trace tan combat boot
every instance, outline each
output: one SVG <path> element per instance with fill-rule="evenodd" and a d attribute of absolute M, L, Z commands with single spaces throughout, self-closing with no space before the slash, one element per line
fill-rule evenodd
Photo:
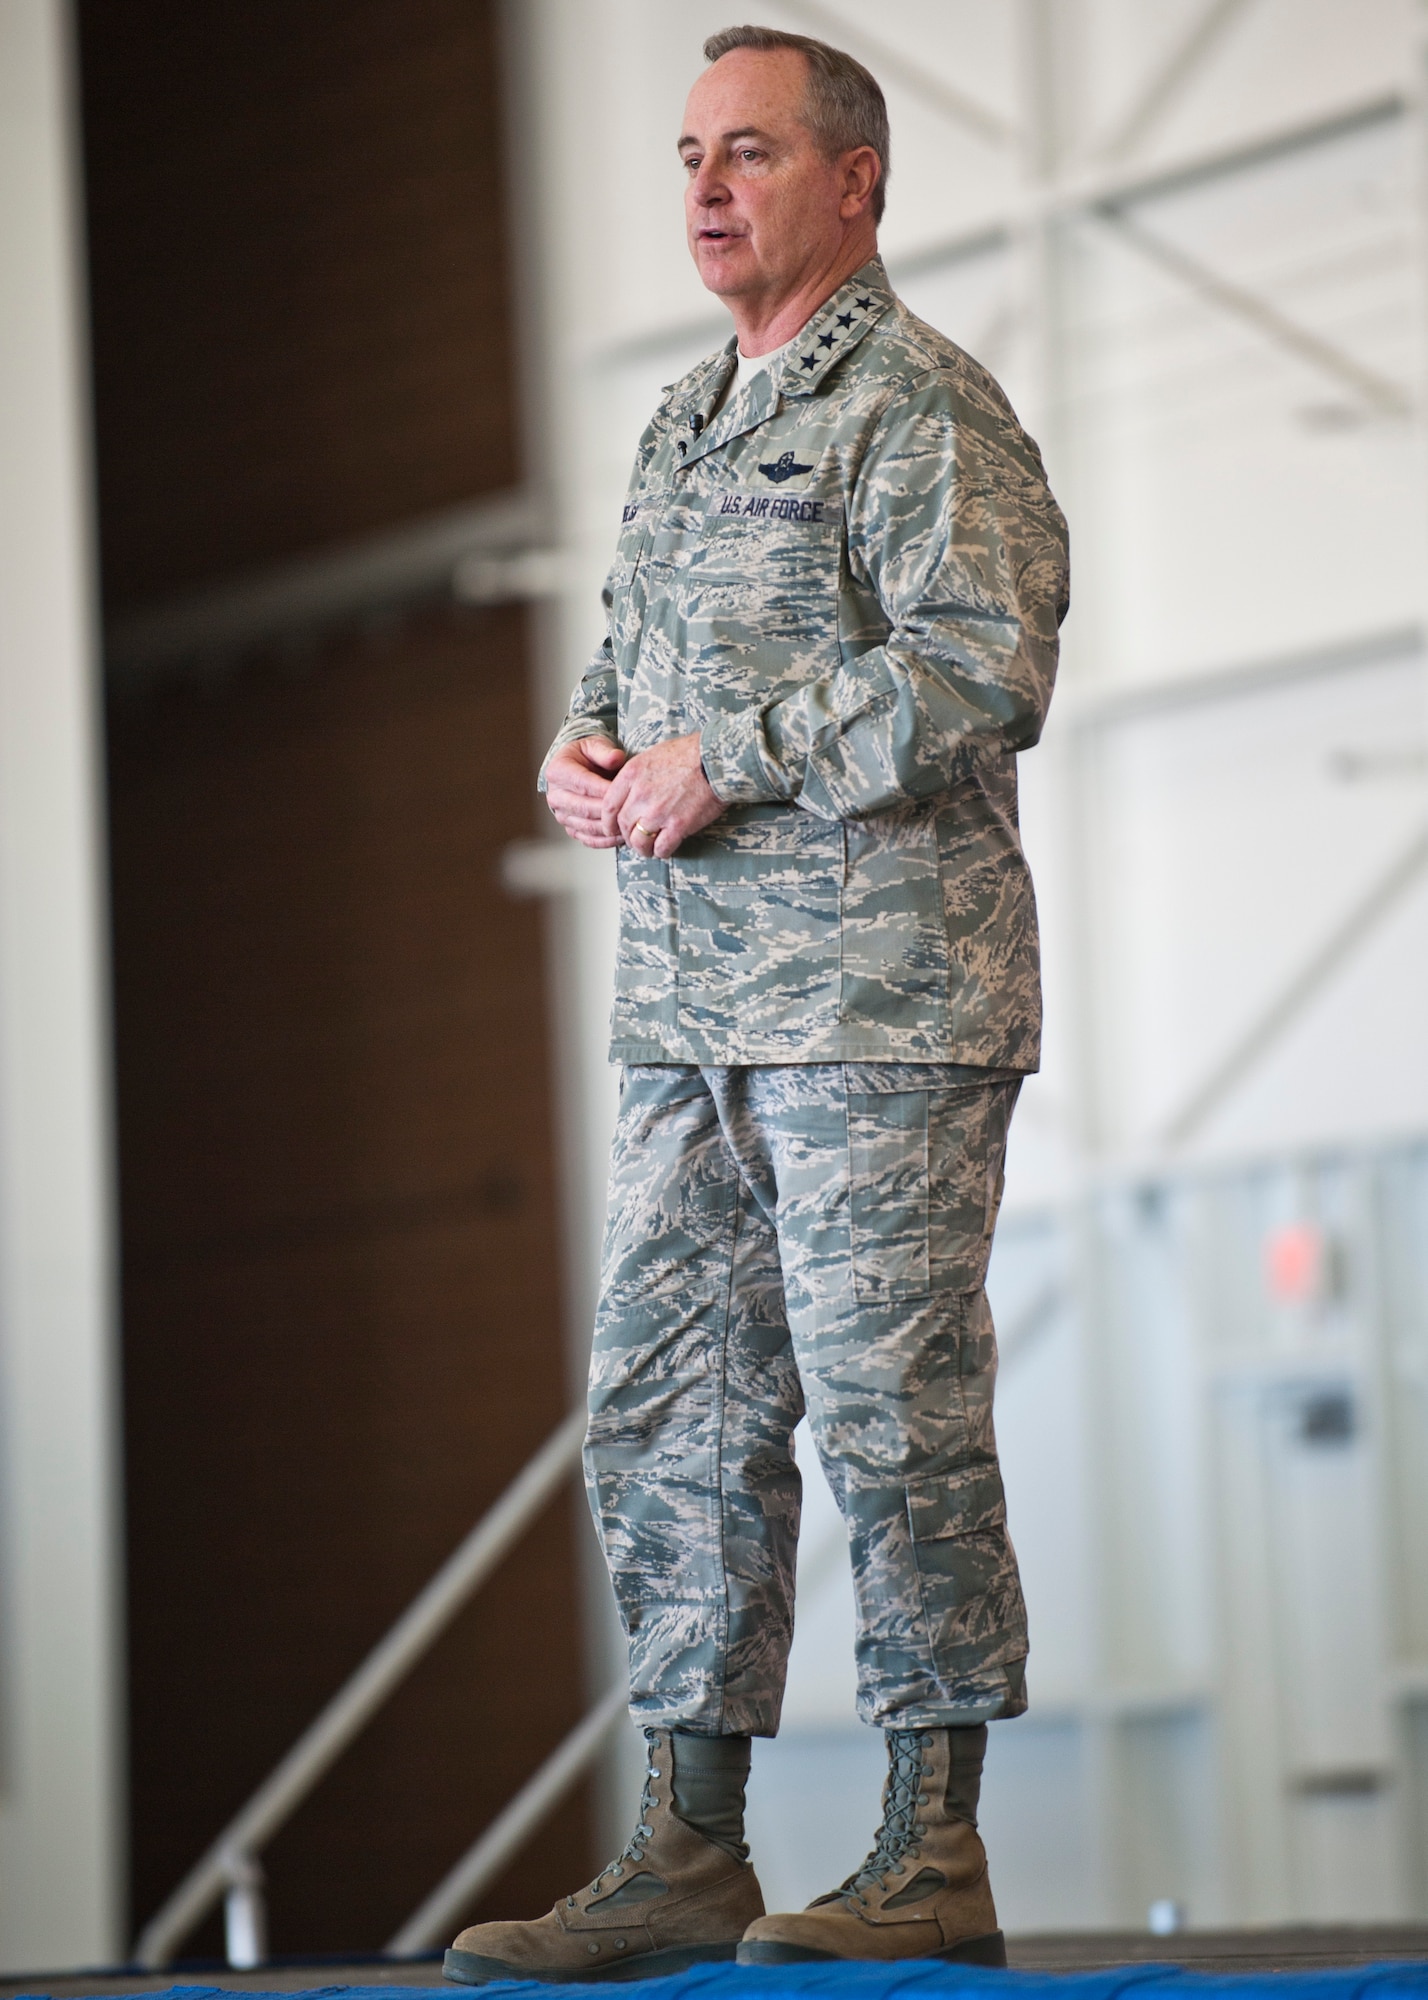
<path fill-rule="evenodd" d="M 1000 1967 L 1007 1961 L 988 1880 L 985 1851 L 974 1824 L 984 1729 L 888 1731 L 890 1766 L 883 1797 L 884 1815 L 874 1848 L 860 1869 L 837 1890 L 818 1899 L 801 1913 L 766 1916 L 751 1924 L 737 1955 L 740 1964 L 777 1964 L 808 1960 L 938 1959 Z"/>
<path fill-rule="evenodd" d="M 709 1960 L 733 1960 L 745 1928 L 765 1910 L 753 1867 L 687 1823 L 674 1810 L 676 1745 L 691 1743 L 667 1730 L 646 1728 L 649 1756 L 639 1824 L 623 1853 L 586 1888 L 561 1900 L 550 1913 L 537 1920 L 484 1923 L 464 1930 L 444 1956 L 444 1978 L 472 1985 L 503 1979 L 575 1980 L 651 1978 Z M 742 1813 L 742 1777 L 736 1784 L 737 1812 Z"/>

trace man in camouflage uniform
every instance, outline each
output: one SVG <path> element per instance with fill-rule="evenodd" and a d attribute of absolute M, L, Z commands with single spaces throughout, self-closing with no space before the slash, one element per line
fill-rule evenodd
<path fill-rule="evenodd" d="M 744 28 L 711 40 L 682 138 L 692 249 L 706 282 L 732 306 L 738 337 L 668 390 L 640 444 L 607 593 L 608 635 L 574 697 L 542 776 L 553 812 L 577 840 L 617 849 L 622 920 L 611 1050 L 624 1067 L 591 1379 L 587 1483 L 629 1640 L 632 1709 L 651 1743 L 638 1832 L 615 1864 L 539 1922 L 479 1925 L 447 1955 L 452 1978 L 589 1976 L 670 1970 L 699 1958 L 942 1957 L 1004 1963 L 975 1817 L 986 1722 L 1022 1712 L 1026 1625 L 991 1425 L 997 1347 L 983 1287 L 1018 1082 L 1038 1064 L 1039 984 L 1034 902 L 1017 830 L 1015 754 L 1038 740 L 1051 690 L 1067 577 L 1065 528 L 1033 445 L 987 372 L 896 300 L 875 251 L 888 145 L 878 86 L 849 57 L 801 38 Z M 792 1624 L 800 1487 L 790 1436 L 804 1412 L 849 1532 L 856 1595 L 859 1714 L 889 1734 L 883 1828 L 863 1868 L 805 1913 L 766 1918 L 741 1835 L 750 1736 L 777 1731 Z"/>

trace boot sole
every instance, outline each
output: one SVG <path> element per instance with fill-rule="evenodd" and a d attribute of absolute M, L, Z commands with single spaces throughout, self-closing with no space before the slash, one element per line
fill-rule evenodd
<path fill-rule="evenodd" d="M 736 1961 L 741 1965 L 779 1965 L 811 1961 L 850 1962 L 843 1954 L 773 1941 L 756 1940 L 740 1943 Z M 977 1937 L 963 1940 L 941 1951 L 918 1955 L 938 1961 L 1005 1969 L 1007 1962 L 1004 1934 L 999 1930 Z M 892 1960 L 873 1960 L 871 1955 L 852 1962 L 896 1963 Z"/>
<path fill-rule="evenodd" d="M 589 1969 L 564 1967 L 544 1970 L 528 1966 L 519 1966 L 450 1947 L 445 1954 L 441 1975 L 446 1980 L 467 1985 L 477 1985 L 502 1980 L 532 1980 L 553 1983 L 623 1982 L 657 1977 L 680 1972 L 702 1963 L 733 1962 L 740 1948 L 737 1940 L 722 1944 L 665 1948 Z"/>

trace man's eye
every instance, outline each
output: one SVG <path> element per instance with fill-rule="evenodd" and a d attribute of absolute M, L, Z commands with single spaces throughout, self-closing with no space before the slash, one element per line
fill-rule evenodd
<path fill-rule="evenodd" d="M 750 161 L 757 160 L 763 157 L 760 151 L 756 149 L 741 149 L 740 157 L 746 161 Z"/>
<path fill-rule="evenodd" d="M 683 163 L 687 171 L 695 172 L 701 163 L 698 156 L 688 155 L 684 157 Z"/>

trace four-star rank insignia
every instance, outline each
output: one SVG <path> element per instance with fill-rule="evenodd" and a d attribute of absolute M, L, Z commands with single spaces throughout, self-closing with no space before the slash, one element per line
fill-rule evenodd
<path fill-rule="evenodd" d="M 822 357 L 819 350 L 832 350 L 839 337 L 839 331 L 852 327 L 853 311 L 868 312 L 874 304 L 874 297 L 870 294 L 850 301 L 848 310 L 835 316 L 834 322 L 824 322 L 824 331 L 816 335 L 813 350 L 800 357 L 801 368 L 806 371 L 814 371 Z M 813 467 L 795 460 L 792 450 L 785 450 L 773 463 L 759 463 L 758 470 L 771 482 L 780 485 L 797 476 L 811 472 Z M 690 428 L 697 439 L 704 426 L 697 414 L 690 421 Z M 688 451 L 687 442 L 681 438 L 678 445 L 682 454 Z"/>
<path fill-rule="evenodd" d="M 780 484 L 797 475 L 810 472 L 813 468 L 810 464 L 802 464 L 795 461 L 792 450 L 785 450 L 776 462 L 759 464 L 758 470 L 773 482 Z"/>

